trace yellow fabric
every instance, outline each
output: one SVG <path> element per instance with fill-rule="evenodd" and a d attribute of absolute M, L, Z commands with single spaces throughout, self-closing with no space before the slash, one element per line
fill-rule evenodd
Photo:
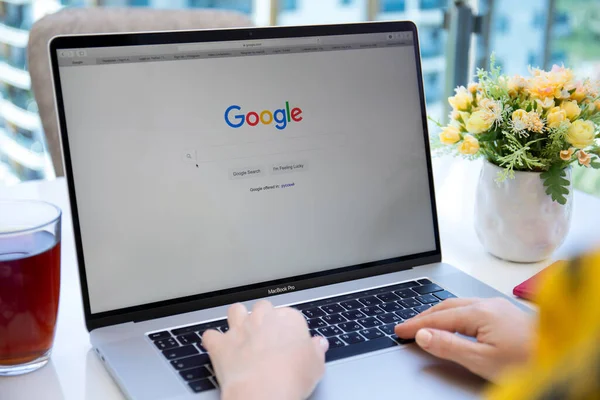
<path fill-rule="evenodd" d="M 528 364 L 509 373 L 501 383 L 488 391 L 488 400 L 499 400 L 542 399 L 547 400 L 600 399 L 600 252 L 577 258 L 570 262 L 559 265 L 545 276 L 536 301 L 540 309 L 538 330 L 533 358 Z"/>

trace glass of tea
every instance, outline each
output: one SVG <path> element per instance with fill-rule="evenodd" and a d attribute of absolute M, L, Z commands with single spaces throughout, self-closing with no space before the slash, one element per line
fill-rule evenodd
<path fill-rule="evenodd" d="M 18 375 L 34 371 L 45 365 L 49 359 L 54 338 L 59 300 L 60 284 L 61 209 L 51 204 L 39 201 L 0 201 L 0 376 Z"/>

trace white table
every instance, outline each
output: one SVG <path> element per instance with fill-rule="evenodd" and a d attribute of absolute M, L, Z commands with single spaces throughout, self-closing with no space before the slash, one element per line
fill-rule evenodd
<path fill-rule="evenodd" d="M 61 297 L 56 338 L 51 360 L 47 366 L 31 374 L 12 378 L 0 378 L 0 400 L 41 399 L 47 400 L 62 399 L 96 399 L 100 400 L 123 399 L 122 394 L 91 350 L 84 322 L 80 293 L 68 196 L 64 179 L 52 181 L 26 183 L 11 187 L 0 187 L 0 198 L 42 199 L 58 205 L 63 209 Z M 479 168 L 479 164 L 447 159 L 436 159 L 434 165 L 443 259 L 506 294 L 511 295 L 514 286 L 533 275 L 549 264 L 552 260 L 536 264 L 513 264 L 496 259 L 485 252 L 478 242 L 473 227 L 473 200 Z M 591 210 L 600 210 L 600 200 L 580 192 L 576 192 L 571 230 L 564 244 L 554 255 L 554 259 L 561 259 L 581 249 L 594 245 L 600 238 L 600 214 Z"/>

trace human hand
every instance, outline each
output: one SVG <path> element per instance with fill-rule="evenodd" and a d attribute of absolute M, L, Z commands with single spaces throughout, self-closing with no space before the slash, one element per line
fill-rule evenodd
<path fill-rule="evenodd" d="M 494 382 L 507 367 L 527 361 L 530 355 L 533 332 L 533 319 L 507 300 L 502 298 L 488 299 L 464 299 L 454 298 L 446 300 L 415 317 L 395 327 L 395 333 L 402 338 L 414 338 L 420 347 L 434 356 L 456 362 L 478 375 Z M 477 338 L 477 343 L 454 334 L 455 332 Z"/>
<path fill-rule="evenodd" d="M 325 353 L 328 348 L 327 340 L 320 337 L 310 337 L 306 321 L 298 311 L 290 308 L 274 308 L 268 301 L 259 301 L 254 306 L 251 315 L 242 304 L 235 304 L 228 309 L 229 330 L 225 334 L 212 330 L 206 331 L 202 337 L 203 345 L 207 349 L 221 389 L 222 400 L 242 399 L 248 400 L 259 399 L 285 399 L 296 400 L 308 398 L 325 371 Z"/>

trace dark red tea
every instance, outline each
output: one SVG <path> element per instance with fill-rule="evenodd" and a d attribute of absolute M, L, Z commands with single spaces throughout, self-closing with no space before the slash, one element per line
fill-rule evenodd
<path fill-rule="evenodd" d="M 15 236 L 0 237 L 0 365 L 15 365 L 30 362 L 44 355 L 52 346 L 57 316 L 60 285 L 60 244 L 50 232 L 40 231 L 30 234 Z"/>

